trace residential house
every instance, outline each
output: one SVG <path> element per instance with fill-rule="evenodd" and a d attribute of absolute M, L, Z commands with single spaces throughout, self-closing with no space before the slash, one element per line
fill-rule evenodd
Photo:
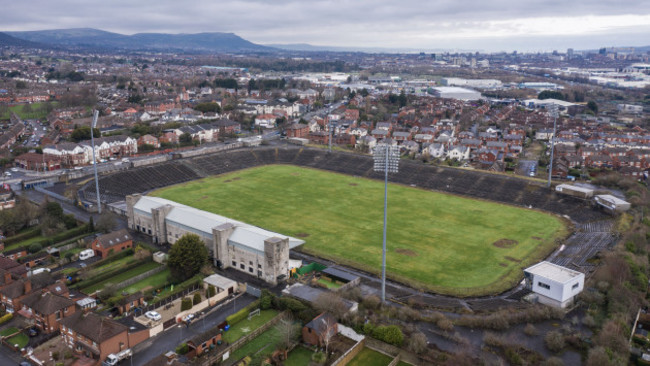
<path fill-rule="evenodd" d="M 423 151 L 424 151 L 432 158 L 440 159 L 446 156 L 446 152 L 445 147 L 443 144 L 439 143 L 432 143 L 427 146 Z"/>
<path fill-rule="evenodd" d="M 159 138 L 159 142 L 162 143 L 178 144 L 179 142 L 179 136 L 173 132 L 166 132 L 162 134 L 163 135 Z"/>
<path fill-rule="evenodd" d="M 134 293 L 126 296 L 121 299 L 116 303 L 116 307 L 120 315 L 125 314 L 123 313 L 128 313 L 135 308 L 139 307 L 144 306 L 144 295 L 140 290 Z"/>
<path fill-rule="evenodd" d="M 63 284 L 55 281 L 49 273 L 42 273 L 28 278 L 21 278 L 0 289 L 0 300 L 5 311 L 12 313 L 22 308 L 22 299 L 36 291 L 45 288 L 49 288 L 52 293 L 67 295 L 68 291 L 66 286 Z"/>
<path fill-rule="evenodd" d="M 222 339 L 222 335 L 221 331 L 217 331 L 213 330 L 209 330 L 195 337 L 186 343 L 189 349 L 189 351 L 186 357 L 190 358 L 202 355 L 205 352 L 216 346 Z"/>
<path fill-rule="evenodd" d="M 150 145 L 154 147 L 155 148 L 159 148 L 160 144 L 159 139 L 152 135 L 149 134 L 139 137 L 137 141 L 138 145 L 139 146 L 146 145 Z"/>
<path fill-rule="evenodd" d="M 40 154 L 32 152 L 28 152 L 20 155 L 15 158 L 15 165 L 24 169 L 36 171 L 46 171 L 57 170 L 62 168 L 62 164 L 61 157 L 57 156 L 51 155 Z"/>
<path fill-rule="evenodd" d="M 302 341 L 308 344 L 320 347 L 324 347 L 328 340 L 333 336 L 338 333 L 338 322 L 333 316 L 326 312 L 319 315 L 302 328 Z"/>
<path fill-rule="evenodd" d="M 104 258 L 112 254 L 115 254 L 127 249 L 132 248 L 133 244 L 133 239 L 128 233 L 126 229 L 121 229 L 121 230 L 99 236 L 92 242 L 91 247 L 95 252 L 97 256 Z"/>
<path fill-rule="evenodd" d="M 76 305 L 75 301 L 63 296 L 58 295 L 48 292 L 40 292 L 38 291 L 25 297 L 22 301 L 22 309 L 17 313 L 26 318 L 45 333 L 51 333 L 59 330 L 59 322 L 62 318 L 67 317 L 75 313 Z"/>
<path fill-rule="evenodd" d="M 472 150 L 468 147 L 465 147 L 458 145 L 454 146 L 451 146 L 448 151 L 447 154 L 447 158 L 452 160 L 455 159 L 461 161 L 469 160 L 470 156 L 470 152 Z"/>
<path fill-rule="evenodd" d="M 309 134 L 309 128 L 306 124 L 294 123 L 287 128 L 286 133 L 287 137 L 290 138 L 307 138 Z"/>
<path fill-rule="evenodd" d="M 60 333 L 64 343 L 76 353 L 85 355 L 87 357 L 100 360 L 105 360 L 109 354 L 116 354 L 123 350 L 133 347 L 137 342 L 130 342 L 128 330 L 128 327 L 115 321 L 100 316 L 94 313 L 76 312 L 70 316 L 60 319 Z"/>
<path fill-rule="evenodd" d="M 317 144 L 329 144 L 330 136 L 331 135 L 327 132 L 323 131 L 315 131 L 317 132 L 313 132 L 309 133 L 309 137 L 308 137 L 311 142 Z"/>
<path fill-rule="evenodd" d="M 254 122 L 256 126 L 264 128 L 271 128 L 275 127 L 276 121 L 277 116 L 276 116 L 272 114 L 263 114 L 256 117 Z"/>

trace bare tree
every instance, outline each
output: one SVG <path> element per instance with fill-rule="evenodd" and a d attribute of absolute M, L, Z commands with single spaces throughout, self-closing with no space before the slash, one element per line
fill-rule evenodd
<path fill-rule="evenodd" d="M 328 354 L 328 348 L 331 341 L 334 336 L 337 332 L 337 323 L 338 323 L 336 318 L 332 316 L 328 316 L 325 312 L 319 319 L 322 323 L 321 322 L 322 338 L 323 343 L 325 346 L 326 354 Z"/>
<path fill-rule="evenodd" d="M 317 300 L 315 302 L 315 306 L 319 311 L 324 312 L 328 312 L 334 316 L 337 320 L 343 317 L 347 311 L 347 307 L 345 305 L 341 296 L 335 293 L 327 292 L 318 296 Z"/>
<path fill-rule="evenodd" d="M 290 314 L 280 320 L 281 321 L 275 326 L 283 340 L 279 345 L 280 349 L 287 350 L 291 344 L 297 340 L 298 334 L 296 330 L 296 327 Z"/>
<path fill-rule="evenodd" d="M 104 211 L 99 217 L 95 225 L 95 229 L 99 231 L 104 233 L 108 233 L 112 231 L 116 226 L 116 221 L 115 217 L 113 213 L 109 211 Z"/>

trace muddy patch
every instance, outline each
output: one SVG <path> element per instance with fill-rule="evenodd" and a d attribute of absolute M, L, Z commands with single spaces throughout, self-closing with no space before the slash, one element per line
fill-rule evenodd
<path fill-rule="evenodd" d="M 395 253 L 396 251 L 399 255 L 400 254 L 411 257 L 417 257 L 418 255 L 417 253 L 409 249 L 399 248 L 395 249 Z"/>
<path fill-rule="evenodd" d="M 241 177 L 235 177 L 231 179 L 234 181 L 236 181 L 241 179 Z"/>
<path fill-rule="evenodd" d="M 509 261 L 517 263 L 521 262 L 521 260 L 508 256 L 506 256 L 503 258 Z"/>
<path fill-rule="evenodd" d="M 508 265 L 505 263 L 501 263 L 503 262 L 499 263 L 499 266 L 503 267 L 507 267 Z"/>
<path fill-rule="evenodd" d="M 500 239 L 493 243 L 494 246 L 500 248 L 511 248 L 515 247 L 518 243 L 517 241 L 509 239 Z"/>
<path fill-rule="evenodd" d="M 532 236 L 534 237 L 530 237 L 534 240 L 540 241 L 543 239 L 541 238 L 536 236 Z"/>
<path fill-rule="evenodd" d="M 225 180 L 224 183 L 228 183 L 232 181 L 233 180 L 227 179 L 229 180 Z"/>
<path fill-rule="evenodd" d="M 299 233 L 295 235 L 298 237 L 303 238 L 309 237 L 310 234 L 306 233 Z"/>
<path fill-rule="evenodd" d="M 201 199 L 204 200 L 210 198 L 207 196 L 202 196 Z"/>
<path fill-rule="evenodd" d="M 358 184 L 356 183 L 349 183 L 350 186 L 358 186 Z"/>

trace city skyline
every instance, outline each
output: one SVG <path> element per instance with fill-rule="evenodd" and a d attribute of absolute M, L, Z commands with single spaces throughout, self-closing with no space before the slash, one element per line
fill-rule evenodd
<path fill-rule="evenodd" d="M 517 50 L 527 52 L 573 49 L 591 49 L 609 46 L 650 46 L 650 3 L 639 1 L 621 8 L 620 3 L 612 1 L 589 2 L 579 1 L 570 3 L 531 1 L 512 3 L 506 1 L 480 2 L 441 2 L 422 4 L 412 1 L 403 1 L 398 4 L 381 1 L 327 1 L 303 2 L 281 1 L 270 2 L 253 0 L 216 3 L 198 0 L 183 4 L 165 0 L 156 2 L 148 1 L 135 3 L 124 1 L 105 3 L 92 0 L 81 6 L 70 0 L 52 2 L 39 0 L 30 2 L 15 2 L 8 4 L 0 17 L 3 26 L 0 31 L 20 31 L 90 27 L 123 34 L 146 33 L 176 33 L 231 32 L 258 44 L 293 44 L 304 43 L 312 45 L 351 48 L 377 48 L 401 50 L 460 50 L 492 52 Z"/>

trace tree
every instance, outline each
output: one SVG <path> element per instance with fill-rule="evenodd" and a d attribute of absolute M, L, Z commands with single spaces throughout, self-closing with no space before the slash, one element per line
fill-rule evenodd
<path fill-rule="evenodd" d="M 116 226 L 116 221 L 115 217 L 113 213 L 109 211 L 104 211 L 99 217 L 95 226 L 96 230 L 104 233 L 108 233 L 112 231 Z"/>
<path fill-rule="evenodd" d="M 194 109 L 203 113 L 211 112 L 220 113 L 221 109 L 218 103 L 214 102 L 206 102 L 204 103 L 200 103 L 196 105 L 193 109 Z"/>
<path fill-rule="evenodd" d="M 202 267 L 208 260 L 208 251 L 204 243 L 197 234 L 188 234 L 182 236 L 170 249 L 167 263 L 173 278 L 178 281 L 181 282 L 193 276 L 200 271 Z"/>
<path fill-rule="evenodd" d="M 593 112 L 594 114 L 598 114 L 598 106 L 596 102 L 592 100 L 590 100 L 587 104 L 587 108 Z"/>
<path fill-rule="evenodd" d="M 399 95 L 398 98 L 399 106 L 402 107 L 406 106 L 407 102 L 407 98 L 404 90 L 402 90 Z"/>
<path fill-rule="evenodd" d="M 409 350 L 417 354 L 421 354 L 428 349 L 428 341 L 426 335 L 420 331 L 413 333 L 409 339 L 407 347 Z"/>
<path fill-rule="evenodd" d="M 82 126 L 74 129 L 70 136 L 70 137 L 74 142 L 78 142 L 91 139 L 91 135 L 90 128 L 89 126 Z M 93 128 L 93 136 L 96 137 L 100 137 L 101 133 L 99 129 L 95 128 L 94 130 Z"/>
<path fill-rule="evenodd" d="M 296 327 L 293 322 L 292 316 L 287 316 L 280 320 L 276 327 L 281 338 L 281 343 L 277 346 L 282 350 L 287 350 L 291 345 L 291 344 L 297 340 L 297 334 Z"/>
<path fill-rule="evenodd" d="M 340 295 L 327 292 L 329 293 L 320 294 L 314 304 L 317 309 L 322 312 L 328 312 L 338 319 L 342 318 L 345 313 L 346 313 L 347 309 Z"/>
<path fill-rule="evenodd" d="M 552 99 L 565 100 L 565 97 L 561 92 L 557 91 L 544 90 L 538 94 L 538 99 L 542 100 L 545 99 Z"/>
<path fill-rule="evenodd" d="M 182 143 L 191 143 L 192 141 L 192 137 L 190 133 L 185 132 L 179 136 L 179 142 Z"/>

